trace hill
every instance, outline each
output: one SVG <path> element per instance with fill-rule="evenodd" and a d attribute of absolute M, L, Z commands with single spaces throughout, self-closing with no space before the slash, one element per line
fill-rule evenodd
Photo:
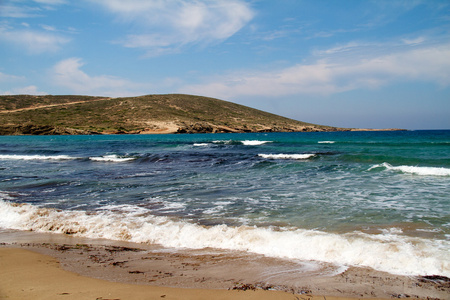
<path fill-rule="evenodd" d="M 47 96 L 20 95 L 0 96 L 0 135 L 45 134 L 118 134 L 132 133 L 136 134 L 167 133 L 261 132 L 321 131 L 341 131 L 346 129 L 312 124 L 294 120 L 234 103 L 216 99 L 199 96 L 177 94 L 149 95 L 137 97 L 112 98 L 83 96 Z"/>

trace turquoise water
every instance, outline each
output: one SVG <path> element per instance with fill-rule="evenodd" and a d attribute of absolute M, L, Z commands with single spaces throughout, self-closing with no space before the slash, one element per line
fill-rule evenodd
<path fill-rule="evenodd" d="M 277 257 L 328 262 L 340 265 L 359 265 L 399 274 L 429 274 L 450 275 L 450 131 L 404 131 L 396 132 L 271 133 L 249 134 L 144 135 L 83 136 L 42 136 L 0 137 L 0 227 L 24 230 L 49 231 L 86 236 L 161 244 L 168 247 L 202 248 L 207 247 L 254 252 Z"/>

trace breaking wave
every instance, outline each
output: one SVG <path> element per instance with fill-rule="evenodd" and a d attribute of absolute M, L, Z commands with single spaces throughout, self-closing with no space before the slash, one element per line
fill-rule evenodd
<path fill-rule="evenodd" d="M 242 144 L 248 146 L 253 146 L 262 145 L 267 143 L 271 143 L 271 141 L 267 141 L 251 140 L 243 140 L 245 141 L 241 141 Z"/>
<path fill-rule="evenodd" d="M 93 212 L 57 210 L 39 207 L 27 204 L 18 204 L 0 200 L 0 227 L 13 229 L 70 234 L 91 238 L 101 238 L 142 243 L 154 243 L 169 247 L 198 249 L 208 247 L 251 252 L 275 257 L 326 262 L 346 266 L 363 266 L 400 275 L 437 275 L 450 276 L 450 241 L 406 237 L 395 231 L 385 231 L 380 234 L 368 234 L 360 232 L 337 234 L 313 230 L 280 228 L 276 229 L 270 228 L 242 226 L 236 227 L 221 225 L 207 227 L 182 221 L 174 221 L 167 217 L 151 215 L 147 209 L 130 205 L 123 205 Z"/>
<path fill-rule="evenodd" d="M 427 176 L 450 176 L 450 169 L 441 167 L 442 168 L 434 167 L 426 167 L 408 166 L 404 165 L 400 166 L 393 166 L 388 163 L 384 162 L 385 163 L 375 165 L 368 169 L 369 171 L 373 169 L 380 168 L 384 168 L 388 170 L 399 171 L 403 173 L 420 175 Z"/>
<path fill-rule="evenodd" d="M 258 156 L 263 158 L 270 159 L 280 159 L 301 160 L 310 158 L 315 156 L 317 154 L 258 154 Z"/>
<path fill-rule="evenodd" d="M 135 158 L 133 157 L 122 156 L 116 155 L 103 155 L 105 156 L 94 157 L 90 157 L 88 158 L 92 161 L 103 162 L 123 162 L 135 160 Z"/>
<path fill-rule="evenodd" d="M 74 157 L 66 155 L 0 155 L 0 160 L 69 160 L 78 159 L 78 157 Z"/>
<path fill-rule="evenodd" d="M 70 160 L 85 159 L 85 158 L 66 155 L 0 155 L 0 160 L 35 160 L 37 161 L 42 160 L 46 161 L 55 160 L 55 161 L 62 160 Z M 89 160 L 93 161 L 102 162 L 121 162 L 130 161 L 136 159 L 133 157 L 121 156 L 113 154 L 115 155 L 107 155 L 95 157 L 89 157 Z"/>

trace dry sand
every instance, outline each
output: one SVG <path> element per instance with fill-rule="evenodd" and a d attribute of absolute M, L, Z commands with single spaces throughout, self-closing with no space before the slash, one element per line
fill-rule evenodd
<path fill-rule="evenodd" d="M 445 278 L 437 278 L 398 276 L 363 268 L 350 268 L 343 272 L 339 272 L 332 266 L 322 265 L 320 269 L 313 268 L 306 262 L 296 262 L 243 253 L 206 249 L 193 251 L 168 249 L 153 245 L 146 245 L 100 240 L 83 239 L 53 234 L 39 234 L 27 232 L 11 232 L 0 232 L 0 299 L 175 299 L 299 299 L 386 298 L 450 299 L 450 282 Z"/>

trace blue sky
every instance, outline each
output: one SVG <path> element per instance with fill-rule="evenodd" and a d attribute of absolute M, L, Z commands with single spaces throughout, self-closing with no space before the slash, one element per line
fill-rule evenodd
<path fill-rule="evenodd" d="M 276 0 L 77 0 L 0 0 L 0 94 L 77 94 L 119 97 L 150 94 L 185 93 L 219 98 L 300 120 L 320 124 L 345 127 L 427 129 L 450 129 L 450 0 L 376 0 Z"/>

